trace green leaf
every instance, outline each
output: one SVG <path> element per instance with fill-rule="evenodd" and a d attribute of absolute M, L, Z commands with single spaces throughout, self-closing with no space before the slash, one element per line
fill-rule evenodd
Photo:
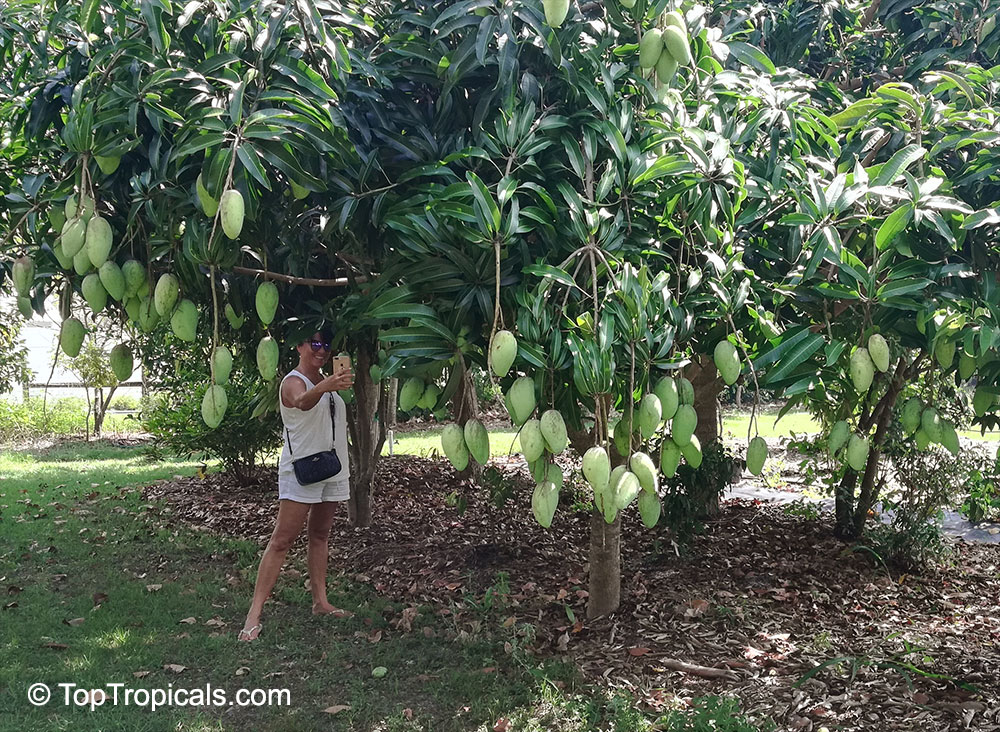
<path fill-rule="evenodd" d="M 573 137 L 567 134 L 562 136 L 561 140 L 571 167 L 578 177 L 583 180 L 585 176 L 585 163 L 579 142 Z"/>
<path fill-rule="evenodd" d="M 966 217 L 962 225 L 962 229 L 971 230 L 986 225 L 995 225 L 1000 224 L 1000 208 L 993 207 L 982 209 Z"/>
<path fill-rule="evenodd" d="M 754 69 L 759 72 L 773 75 L 777 72 L 773 63 L 763 51 L 757 47 L 740 41 L 730 41 L 727 45 L 732 53 L 737 59 L 741 63 Z"/>
<path fill-rule="evenodd" d="M 142 0 L 140 10 L 147 27 L 150 39 L 156 52 L 163 54 L 169 48 L 170 38 L 162 20 L 164 9 L 163 4 L 154 0 Z"/>
<path fill-rule="evenodd" d="M 803 213 L 790 213 L 779 219 L 779 224 L 787 226 L 799 226 L 816 224 L 816 221 L 810 216 Z"/>
<path fill-rule="evenodd" d="M 473 171 L 468 171 L 466 175 L 475 203 L 476 214 L 482 228 L 487 235 L 491 237 L 496 234 L 500 226 L 500 211 L 490 192 L 480 178 Z"/>
<path fill-rule="evenodd" d="M 813 333 L 805 326 L 787 330 L 781 338 L 777 346 L 766 352 L 753 361 L 755 369 L 761 370 L 782 359 L 789 353 L 796 349 L 801 343 L 808 341 L 818 335 Z"/>
<path fill-rule="evenodd" d="M 868 117 L 871 111 L 877 108 L 878 104 L 874 99 L 866 98 L 852 104 L 840 112 L 834 115 L 830 118 L 839 128 L 843 129 L 853 127 L 859 121 Z"/>
<path fill-rule="evenodd" d="M 888 100 L 892 100 L 903 104 L 912 112 L 916 115 L 920 115 L 921 109 L 920 104 L 914 95 L 897 83 L 891 82 L 878 88 L 875 93 L 878 96 Z"/>
<path fill-rule="evenodd" d="M 884 300 L 901 297 L 912 293 L 921 291 L 928 287 L 933 282 L 925 278 L 907 278 L 888 282 L 877 290 L 876 297 L 879 300 Z"/>
<path fill-rule="evenodd" d="M 908 202 L 902 205 L 885 218 L 877 231 L 875 239 L 877 249 L 881 251 L 885 249 L 895 238 L 900 233 L 909 225 L 913 218 L 913 204 Z"/>
<path fill-rule="evenodd" d="M 338 98 L 336 93 L 320 75 L 307 66 L 301 61 L 295 61 L 295 67 L 282 63 L 273 63 L 272 68 L 287 77 L 298 86 L 328 101 L 336 101 Z M 293 59 L 288 59 L 290 63 Z"/>
<path fill-rule="evenodd" d="M 89 34 L 94 32 L 94 24 L 99 16 L 99 8 L 100 4 L 99 0 L 84 0 L 81 7 L 80 18 L 80 25 L 85 34 Z"/>
<path fill-rule="evenodd" d="M 533 275 L 540 277 L 552 279 L 566 286 L 570 287 L 579 288 L 573 279 L 566 271 L 554 266 L 542 264 L 524 266 L 522 273 Z"/>
<path fill-rule="evenodd" d="M 809 359 L 817 351 L 824 346 L 825 340 L 821 335 L 804 330 L 805 336 L 795 340 L 795 345 L 782 354 L 779 359 L 775 361 L 775 368 L 768 370 L 765 383 L 770 384 L 778 383 L 792 375 L 796 369 Z M 774 350 L 782 348 L 783 344 Z"/>
<path fill-rule="evenodd" d="M 229 114 L 232 124 L 239 126 L 243 117 L 243 106 L 244 94 L 247 83 L 247 79 L 243 78 L 234 90 L 229 106 Z"/>
<path fill-rule="evenodd" d="M 916 144 L 911 144 L 897 151 L 880 169 L 877 176 L 873 182 L 873 187 L 890 185 L 896 181 L 907 169 L 926 155 L 926 149 Z"/>
<path fill-rule="evenodd" d="M 247 171 L 263 186 L 270 191 L 271 189 L 266 171 L 260 161 L 260 158 L 254 146 L 249 143 L 244 143 L 237 148 L 237 156 Z"/>
<path fill-rule="evenodd" d="M 200 134 L 195 136 L 174 150 L 172 154 L 172 159 L 176 161 L 194 153 L 222 144 L 225 140 L 223 133 L 217 133 L 212 132 L 205 134 Z"/>
<path fill-rule="evenodd" d="M 631 183 L 635 186 L 639 186 L 662 177 L 675 176 L 694 171 L 695 167 L 691 162 L 677 155 L 661 156 L 648 168 L 636 176 Z"/>

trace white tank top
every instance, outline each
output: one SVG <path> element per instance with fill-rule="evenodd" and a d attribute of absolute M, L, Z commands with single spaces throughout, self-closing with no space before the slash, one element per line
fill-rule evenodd
<path fill-rule="evenodd" d="M 283 433 L 284 442 L 279 462 L 279 488 L 282 483 L 298 486 L 292 465 L 293 460 L 335 447 L 342 466 L 341 472 L 326 482 L 346 482 L 349 478 L 349 459 L 347 433 L 346 406 L 342 398 L 337 393 L 324 393 L 315 406 L 307 410 L 286 406 L 279 395 L 279 407 L 284 428 Z M 291 370 L 282 381 L 282 386 L 288 378 L 296 377 L 302 380 L 308 390 L 315 386 L 308 377 L 297 370 Z M 332 439 L 330 413 L 330 401 L 331 397 L 335 406 L 336 424 L 335 444 Z"/>

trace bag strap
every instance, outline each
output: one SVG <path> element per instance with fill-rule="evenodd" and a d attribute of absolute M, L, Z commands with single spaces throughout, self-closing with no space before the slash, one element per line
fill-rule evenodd
<path fill-rule="evenodd" d="M 330 393 L 329 404 L 330 404 L 331 426 L 331 431 L 332 443 L 331 450 L 336 450 L 336 438 L 335 421 L 336 417 L 335 406 L 335 401 L 332 393 Z M 294 456 L 291 445 L 291 440 L 289 431 L 286 425 L 285 429 L 286 435 L 286 439 L 290 456 Z"/>
<path fill-rule="evenodd" d="M 335 422 L 336 418 L 334 393 L 329 393 L 329 398 L 331 421 L 331 435 L 332 443 L 331 450 L 336 450 L 336 437 Z"/>

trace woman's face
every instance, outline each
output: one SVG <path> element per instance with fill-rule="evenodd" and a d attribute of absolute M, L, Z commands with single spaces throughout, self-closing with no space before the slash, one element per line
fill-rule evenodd
<path fill-rule="evenodd" d="M 310 338 L 299 345 L 297 349 L 302 360 L 313 365 L 318 369 L 325 364 L 330 357 L 331 344 L 325 341 L 320 333 L 316 332 Z"/>

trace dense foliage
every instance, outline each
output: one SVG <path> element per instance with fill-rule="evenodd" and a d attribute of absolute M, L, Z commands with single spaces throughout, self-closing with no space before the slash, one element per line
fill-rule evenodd
<path fill-rule="evenodd" d="M 903 387 L 927 371 L 941 371 L 957 382 L 978 379 L 980 423 L 992 425 L 1000 374 L 1000 292 L 996 281 L 997 173 L 997 2 L 854 2 L 832 8 L 803 2 L 701 5 L 644 2 L 573 5 L 564 23 L 552 22 L 536 0 L 439 0 L 414 9 L 392 1 L 363 6 L 325 0 L 250 3 L 88 2 L 79 6 L 24 2 L 0 9 L 0 182 L 5 256 L 29 255 L 35 271 L 21 303 L 38 309 L 46 291 L 61 290 L 67 316 L 73 292 L 95 303 L 93 271 L 107 252 L 68 262 L 64 216 L 89 194 L 113 233 L 112 261 L 138 260 L 146 282 L 108 307 L 136 330 L 165 333 L 148 311 L 174 305 L 153 289 L 164 273 L 175 275 L 206 355 L 227 340 L 252 351 L 262 337 L 291 342 L 322 322 L 333 322 L 358 361 L 357 403 L 352 433 L 369 481 L 381 444 L 374 414 L 385 411 L 390 377 L 426 379 L 444 387 L 429 406 L 440 413 L 454 398 L 459 421 L 470 418 L 470 366 L 487 367 L 490 340 L 501 327 L 517 333 L 517 361 L 500 386 L 532 377 L 539 406 L 562 412 L 577 450 L 606 445 L 618 463 L 641 449 L 654 455 L 669 435 L 633 436 L 632 412 L 663 375 L 696 371 L 703 402 L 723 388 L 709 359 L 722 340 L 736 347 L 744 379 L 849 428 L 848 462 L 838 459 L 838 535 L 858 537 L 879 490 L 880 455 Z M 690 61 L 656 73 L 639 65 L 640 45 L 671 23 L 684 29 Z M 278 318 L 254 317 L 253 295 L 260 280 L 281 285 Z M 598 612 L 617 605 L 617 578 L 594 568 L 591 586 Z M 593 546 L 612 547 L 604 567 L 617 568 L 617 519 L 605 526 L 595 513 Z M 231 206 L 213 207 L 238 190 L 247 214 L 236 237 Z M 884 338 L 885 367 L 875 368 L 867 353 L 875 333 Z"/>

